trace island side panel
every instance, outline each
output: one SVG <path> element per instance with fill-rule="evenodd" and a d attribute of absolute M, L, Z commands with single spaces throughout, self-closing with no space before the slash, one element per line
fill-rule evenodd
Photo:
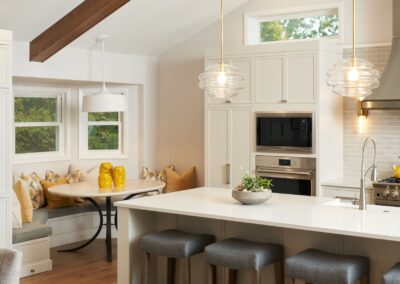
<path fill-rule="evenodd" d="M 140 284 L 140 273 L 142 258 L 142 254 L 140 250 L 140 240 L 143 235 L 149 233 L 156 231 L 157 219 L 157 214 L 153 212 L 118 207 L 118 232 L 117 255 L 119 264 L 117 270 L 118 284 Z M 152 279 L 151 283 L 155 283 L 156 279 Z M 155 269 L 154 265 L 151 265 L 151 269 Z"/>

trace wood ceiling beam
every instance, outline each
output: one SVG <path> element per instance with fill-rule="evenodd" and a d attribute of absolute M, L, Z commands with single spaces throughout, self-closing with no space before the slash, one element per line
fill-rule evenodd
<path fill-rule="evenodd" d="M 30 42 L 30 61 L 43 62 L 76 39 L 97 24 L 117 10 L 130 0 L 86 0 L 79 5 L 58 21 Z"/>

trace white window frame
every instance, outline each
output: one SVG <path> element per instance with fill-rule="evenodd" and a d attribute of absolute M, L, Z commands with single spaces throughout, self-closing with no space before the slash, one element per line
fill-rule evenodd
<path fill-rule="evenodd" d="M 129 120 L 127 119 L 129 108 L 129 98 L 127 89 L 109 89 L 110 92 L 123 94 L 127 96 L 128 106 L 128 111 L 119 113 L 119 122 L 88 122 L 88 113 L 82 111 L 83 96 L 98 93 L 100 89 L 79 89 L 79 159 L 128 159 L 128 124 Z M 116 150 L 88 150 L 88 127 L 91 125 L 117 125 L 119 129 L 119 148 Z"/>
<path fill-rule="evenodd" d="M 336 42 L 343 42 L 344 38 L 344 11 L 342 2 L 327 3 L 329 4 L 314 5 L 276 10 L 262 11 L 246 13 L 244 15 L 244 45 L 259 45 L 275 43 L 290 42 L 294 42 L 322 40 L 328 40 Z M 339 32 L 338 36 L 332 37 L 315 38 L 305 39 L 285 40 L 262 42 L 260 38 L 260 23 L 263 22 L 285 19 L 309 17 L 320 15 L 327 13 L 332 10 L 337 10 L 339 21 Z"/>
<path fill-rule="evenodd" d="M 69 126 L 68 97 L 70 97 L 71 89 L 36 87 L 30 87 L 15 87 L 13 91 L 12 116 L 13 126 L 12 130 L 13 134 L 13 162 L 16 164 L 27 164 L 44 162 L 63 161 L 70 160 L 70 144 L 68 140 L 70 131 Z M 16 142 L 16 134 L 15 129 L 18 127 L 40 127 L 43 126 L 59 126 L 58 141 L 58 150 L 56 151 L 47 152 L 25 153 L 17 154 L 15 150 Z M 59 98 L 57 113 L 58 117 L 57 122 L 15 122 L 14 113 L 14 97 L 27 97 L 50 98 Z"/>

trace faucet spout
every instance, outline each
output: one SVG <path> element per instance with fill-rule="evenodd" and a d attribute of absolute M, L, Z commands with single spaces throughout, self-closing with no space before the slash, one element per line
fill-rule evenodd
<path fill-rule="evenodd" d="M 369 171 L 371 171 L 371 181 L 376 181 L 377 179 L 376 153 L 376 142 L 372 137 L 368 137 L 364 142 L 362 153 L 361 174 L 360 195 L 359 210 L 366 210 L 367 208 L 366 192 L 365 187 L 365 178 Z M 374 152 L 373 164 L 370 166 L 365 170 L 365 159 L 367 147 L 369 143 L 373 143 L 373 154 Z"/>

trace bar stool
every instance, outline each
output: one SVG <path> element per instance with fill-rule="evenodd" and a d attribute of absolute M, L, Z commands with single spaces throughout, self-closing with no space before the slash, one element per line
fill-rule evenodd
<path fill-rule="evenodd" d="M 261 284 L 261 270 L 268 265 L 273 264 L 275 265 L 275 278 L 277 284 L 283 284 L 284 279 L 283 274 L 283 249 L 282 245 L 258 243 L 234 238 L 231 238 L 211 244 L 205 248 L 205 254 L 208 265 L 205 272 L 205 277 L 206 283 L 216 284 L 216 267 L 220 266 L 229 268 L 229 283 L 233 284 L 237 282 L 237 276 L 238 270 L 252 270 L 252 284 Z"/>
<path fill-rule="evenodd" d="M 367 257 L 359 256 L 349 256 L 332 254 L 313 249 L 308 249 L 294 256 L 287 258 L 285 262 L 285 276 L 292 279 L 293 283 L 294 284 L 296 279 L 304 281 L 307 283 L 340 284 L 352 284 L 359 280 L 361 284 L 369 284 L 369 260 Z"/>
<path fill-rule="evenodd" d="M 388 272 L 383 275 L 383 284 L 396 284 L 400 283 L 400 262 L 396 264 L 388 271 Z"/>
<path fill-rule="evenodd" d="M 183 283 L 187 284 L 191 284 L 190 257 L 199 253 L 203 252 L 205 247 L 215 241 L 214 237 L 210 235 L 200 234 L 191 234 L 174 230 L 168 230 L 150 234 L 143 236 L 140 243 L 142 251 L 145 251 L 145 260 L 143 264 L 143 268 L 141 278 L 141 284 L 147 284 L 149 280 L 149 264 L 151 255 L 155 255 L 167 257 L 167 284 L 173 284 L 175 281 L 175 265 L 177 259 L 181 261 L 182 273 L 181 275 Z"/>

